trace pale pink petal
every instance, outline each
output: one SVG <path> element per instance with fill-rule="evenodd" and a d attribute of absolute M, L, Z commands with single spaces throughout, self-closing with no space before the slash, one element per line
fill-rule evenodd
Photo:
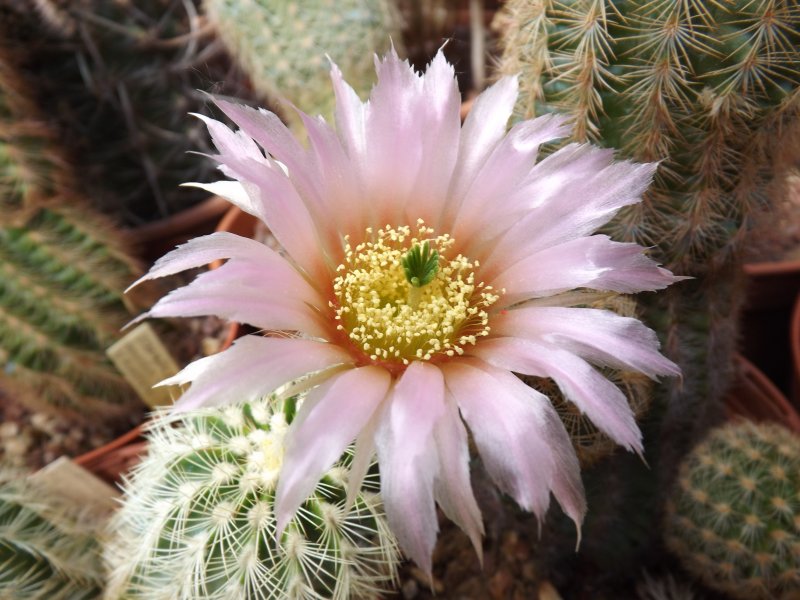
<path fill-rule="evenodd" d="M 310 391 L 300 408 L 287 434 L 286 449 L 276 492 L 275 505 L 278 535 L 282 532 L 288 522 L 314 489 L 325 471 L 331 467 L 341 456 L 346 448 L 366 425 L 386 395 L 391 381 L 389 373 L 384 369 L 371 366 L 348 370 Z"/>
<path fill-rule="evenodd" d="M 404 552 L 427 573 L 431 573 L 431 556 L 438 530 L 433 487 L 439 468 L 439 461 L 433 435 L 436 424 L 445 415 L 444 384 L 441 371 L 431 363 L 412 362 L 395 385 L 388 399 L 388 405 L 375 434 L 381 477 L 381 491 L 388 522 Z"/>
<path fill-rule="evenodd" d="M 525 307 L 506 311 L 492 317 L 492 335 L 525 338 L 567 350 L 597 365 L 639 371 L 653 378 L 658 375 L 680 376 L 680 368 L 657 352 L 660 345 L 656 334 L 637 319 L 620 316 L 610 311 L 584 308 L 546 307 Z"/>
<path fill-rule="evenodd" d="M 517 207 L 508 218 L 500 220 L 499 224 L 508 228 L 484 262 L 488 269 L 496 262 L 513 263 L 538 251 L 591 234 L 611 219 L 621 207 L 638 203 L 651 181 L 657 167 L 656 163 L 634 163 L 625 161 L 610 164 L 613 155 L 610 151 L 584 146 L 565 148 L 547 158 L 531 171 L 529 184 L 520 186 L 516 192 L 509 195 L 508 205 Z"/>
<path fill-rule="evenodd" d="M 532 170 L 539 148 L 542 144 L 567 135 L 570 131 L 564 116 L 552 114 L 516 124 L 494 150 L 483 165 L 461 203 L 452 232 L 456 240 L 467 238 L 471 239 L 476 229 L 480 230 L 481 238 L 489 239 L 504 229 L 505 218 L 510 214 L 518 219 L 519 210 L 514 204 L 509 204 L 508 199 L 523 183 Z M 492 220 L 485 219 L 486 211 L 492 211 Z"/>
<path fill-rule="evenodd" d="M 636 244 L 613 242 L 605 235 L 596 235 L 566 242 L 537 252 L 524 258 L 487 281 L 496 289 L 506 289 L 501 301 L 502 306 L 508 306 L 527 298 L 553 295 L 572 289 L 581 288 L 628 293 L 660 289 L 684 278 L 675 276 L 644 255 L 644 248 Z"/>
<path fill-rule="evenodd" d="M 378 80 L 371 93 L 366 108 L 366 126 L 367 132 L 364 158 L 357 163 L 363 166 L 360 176 L 366 192 L 378 209 L 376 226 L 398 223 L 404 220 L 403 209 L 411 193 L 422 164 L 421 123 L 420 117 L 425 109 L 422 77 L 416 73 L 407 61 L 401 61 L 392 47 L 382 60 L 375 58 Z"/>
<path fill-rule="evenodd" d="M 356 163 L 356 167 L 359 171 L 363 171 L 364 167 L 367 131 L 365 126 L 366 114 L 366 105 L 361 100 L 351 86 L 344 81 L 341 71 L 336 64 L 331 63 L 331 78 L 336 99 L 335 114 L 336 128 L 342 143 L 350 159 Z"/>
<path fill-rule="evenodd" d="M 229 349 L 218 354 L 203 358 L 190 364 L 176 375 L 161 384 L 184 384 L 192 381 L 192 387 L 179 399 L 173 410 L 180 412 L 204 406 L 215 406 L 249 401 L 263 397 L 283 385 L 306 375 L 338 365 L 352 363 L 352 359 L 347 352 L 332 344 L 300 339 L 271 338 L 254 335 L 250 335 L 237 339 Z"/>
<path fill-rule="evenodd" d="M 466 429 L 463 424 L 455 401 L 451 396 L 445 398 L 446 413 L 438 422 L 434 430 L 434 435 L 440 463 L 439 473 L 434 484 L 435 497 L 446 516 L 457 524 L 469 537 L 482 563 L 482 536 L 484 531 L 481 513 L 474 496 L 471 486 L 469 464 L 470 460 Z"/>
<path fill-rule="evenodd" d="M 438 221 L 448 197 L 448 192 L 459 149 L 461 125 L 460 116 L 460 105 L 461 99 L 453 67 L 449 64 L 440 49 L 423 76 L 421 109 L 417 117 L 420 123 L 419 142 L 422 148 L 422 160 L 413 189 L 406 202 L 405 213 L 408 223 L 415 223 L 420 218 L 438 230 L 441 225 Z"/>
<path fill-rule="evenodd" d="M 642 453 L 641 433 L 625 396 L 618 388 L 583 359 L 570 352 L 552 345 L 514 338 L 487 339 L 472 350 L 472 354 L 495 366 L 526 375 L 552 378 L 566 398 L 575 404 L 598 428 L 625 448 Z"/>
<path fill-rule="evenodd" d="M 212 315 L 269 330 L 300 331 L 316 337 L 325 338 L 329 333 L 323 314 L 297 294 L 292 293 L 292 285 L 298 283 L 296 272 L 289 277 L 277 270 L 257 269 L 262 272 L 267 271 L 272 278 L 264 280 L 243 282 L 239 279 L 227 280 L 228 270 L 217 269 L 200 275 L 187 286 L 174 290 L 159 300 L 150 310 L 130 323 L 136 323 L 146 318 L 167 317 L 191 317 Z M 244 266 L 227 264 L 223 267 L 234 268 L 238 271 Z M 300 280 L 306 290 L 312 289 Z"/>
<path fill-rule="evenodd" d="M 449 193 L 450 197 L 444 214 L 445 222 L 453 222 L 463 198 L 486 160 L 504 137 L 508 120 L 512 113 L 518 91 L 518 77 L 504 77 L 477 97 L 461 130 L 461 143 Z"/>
<path fill-rule="evenodd" d="M 363 191 L 348 156 L 336 131 L 327 124 L 322 117 L 313 118 L 299 111 L 300 116 L 306 128 L 311 151 L 319 170 L 320 186 L 322 199 L 329 204 L 332 221 L 341 238 L 347 234 L 354 236 L 361 235 L 370 222 L 373 211 L 373 203 Z"/>
<path fill-rule="evenodd" d="M 443 367 L 447 389 L 457 403 L 472 433 L 485 466 L 496 485 L 515 499 L 520 506 L 535 513 L 541 521 L 549 505 L 549 497 L 551 490 L 562 508 L 580 528 L 586 509 L 578 462 L 568 435 L 548 399 L 522 382 L 510 373 L 481 362 L 467 359 L 448 363 Z"/>
<path fill-rule="evenodd" d="M 277 162 L 265 156 L 252 139 L 241 131 L 234 133 L 223 124 L 207 117 L 201 117 L 206 124 L 220 153 L 212 158 L 219 162 L 225 174 L 240 181 L 250 200 L 249 205 L 239 205 L 242 209 L 264 221 L 268 228 L 295 263 L 313 278 L 323 278 L 328 274 L 324 251 L 320 253 L 321 238 L 310 213 L 290 178 Z"/>
<path fill-rule="evenodd" d="M 225 232 L 218 232 L 195 238 L 183 244 L 157 260 L 148 272 L 128 288 L 129 290 L 142 282 L 178 273 L 193 268 L 203 266 L 220 259 L 237 258 L 246 260 L 261 261 L 270 265 L 279 261 L 286 262 L 279 255 L 263 244 L 252 239 Z"/>
<path fill-rule="evenodd" d="M 361 489 L 363 481 L 368 472 L 376 451 L 375 440 L 375 434 L 385 409 L 381 407 L 376 410 L 370 420 L 357 437 L 353 452 L 353 458 L 348 475 L 346 504 L 348 508 L 352 507 Z"/>

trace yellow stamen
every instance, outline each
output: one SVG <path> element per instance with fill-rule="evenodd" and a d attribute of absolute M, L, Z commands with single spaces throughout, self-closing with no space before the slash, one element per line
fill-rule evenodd
<path fill-rule="evenodd" d="M 346 236 L 344 262 L 338 266 L 333 288 L 337 303 L 331 303 L 340 330 L 373 361 L 397 361 L 407 365 L 411 360 L 429 360 L 435 356 L 452 356 L 464 354 L 464 346 L 474 345 L 479 337 L 489 335 L 487 308 L 500 298 L 490 287 L 474 280 L 478 263 L 460 255 L 447 257 L 455 241 L 447 234 L 434 236 L 434 231 L 419 220 L 415 236 L 409 226 L 392 227 L 388 225 L 376 231 L 367 230 L 366 241 L 353 246 Z M 422 287 L 410 286 L 403 266 L 403 259 L 410 249 L 425 242 L 438 252 L 439 268 L 432 280 Z"/>

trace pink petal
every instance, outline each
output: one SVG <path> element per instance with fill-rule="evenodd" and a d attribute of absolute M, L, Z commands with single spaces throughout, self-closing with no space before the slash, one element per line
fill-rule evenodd
<path fill-rule="evenodd" d="M 532 170 L 527 185 L 520 186 L 516 193 L 509 194 L 510 220 L 503 220 L 500 224 L 509 227 L 497 244 L 490 259 L 512 263 L 544 249 L 591 234 L 611 219 L 621 207 L 638 203 L 651 181 L 658 164 L 641 164 L 624 161 L 611 164 L 613 156 L 612 151 L 583 146 L 568 146 L 545 159 Z M 488 259 L 485 264 L 488 268 L 491 263 Z"/>
<path fill-rule="evenodd" d="M 440 226 L 439 219 L 446 203 L 451 179 L 458 155 L 461 128 L 460 113 L 461 99 L 453 67 L 449 64 L 440 50 L 427 68 L 423 78 L 421 107 L 417 116 L 420 123 L 419 143 L 422 149 L 421 163 L 413 189 L 406 203 L 405 213 L 408 223 L 415 223 L 420 218 L 435 229 Z"/>
<path fill-rule="evenodd" d="M 403 208 L 409 198 L 422 164 L 421 123 L 419 116 L 423 113 L 423 80 L 406 61 L 401 61 L 393 49 L 381 60 L 376 57 L 378 81 L 372 90 L 369 101 L 366 106 L 366 142 L 362 159 L 357 163 L 364 167 L 360 172 L 360 177 L 365 186 L 365 192 L 377 205 L 378 209 L 376 226 L 398 223 L 404 220 Z"/>
<path fill-rule="evenodd" d="M 440 464 L 440 469 L 434 485 L 435 497 L 445 514 L 467 533 L 482 563 L 482 544 L 481 540 L 484 530 L 480 510 L 475 499 L 471 485 L 469 465 L 470 458 L 466 430 L 462 422 L 456 403 L 452 397 L 447 397 L 445 401 L 446 413 L 435 426 L 434 433 Z"/>
<path fill-rule="evenodd" d="M 461 141 L 456 165 L 449 194 L 450 198 L 444 217 L 446 222 L 453 222 L 462 200 L 482 166 L 506 133 L 506 124 L 512 113 L 518 91 L 518 77 L 505 77 L 477 96 L 461 130 Z"/>
<path fill-rule="evenodd" d="M 373 461 L 376 449 L 375 442 L 375 434 L 383 414 L 384 410 L 380 408 L 375 411 L 367 424 L 357 436 L 353 453 L 353 458 L 350 468 L 347 485 L 347 497 L 346 504 L 348 508 L 352 507 L 362 486 L 363 481 Z"/>
<path fill-rule="evenodd" d="M 338 460 L 346 448 L 364 427 L 386 395 L 391 381 L 389 373 L 383 369 L 372 365 L 347 371 L 334 377 L 310 392 L 302 404 L 287 434 L 286 451 L 276 492 L 275 507 L 278 537 L 303 502 L 308 498 L 324 472 Z"/>
<path fill-rule="evenodd" d="M 562 508 L 580 528 L 586 509 L 578 462 L 566 431 L 547 398 L 523 383 L 509 372 L 494 368 L 482 362 L 467 359 L 448 363 L 443 368 L 447 389 L 459 406 L 461 413 L 471 430 L 481 456 L 490 475 L 499 488 L 513 497 L 521 507 L 534 512 L 541 521 L 549 505 L 549 496 L 551 489 Z"/>
<path fill-rule="evenodd" d="M 528 298 L 554 295 L 571 289 L 583 287 L 598 290 L 628 293 L 660 289 L 684 278 L 675 276 L 644 255 L 644 248 L 635 244 L 614 242 L 604 235 L 580 238 L 545 249 L 528 256 L 507 268 L 488 282 L 496 289 L 506 289 L 501 301 L 505 307 Z"/>
<path fill-rule="evenodd" d="M 349 158 L 337 134 L 321 117 L 313 118 L 300 111 L 300 116 L 306 128 L 311 152 L 318 167 L 322 200 L 329 204 L 329 212 L 341 239 L 345 234 L 360 235 L 366 228 L 374 212 L 373 204 L 361 188 Z"/>
<path fill-rule="evenodd" d="M 248 401 L 263 397 L 283 385 L 305 375 L 338 365 L 351 363 L 352 359 L 345 351 L 335 345 L 300 339 L 269 338 L 255 335 L 249 335 L 239 339 L 227 350 L 191 363 L 180 372 L 162 383 L 168 385 L 192 382 L 192 386 L 174 406 L 174 410 L 180 412 L 203 406 L 215 406 Z"/>
<path fill-rule="evenodd" d="M 516 124 L 490 155 L 467 192 L 456 217 L 453 234 L 456 239 L 471 238 L 474 231 L 479 228 L 481 236 L 489 239 L 504 229 L 505 217 L 513 207 L 508 205 L 508 198 L 521 186 L 533 167 L 540 145 L 568 134 L 569 128 L 566 124 L 566 117 L 551 114 Z M 487 210 L 492 212 L 492 219 L 488 221 L 484 218 Z M 513 211 L 514 218 L 519 219 L 517 211 Z"/>
<path fill-rule="evenodd" d="M 559 347 L 598 365 L 640 371 L 653 378 L 658 375 L 680 375 L 680 368 L 658 352 L 659 342 L 655 333 L 637 319 L 620 316 L 610 311 L 584 308 L 546 307 L 525 307 L 502 312 L 492 317 L 492 335 L 529 338 L 533 341 Z"/>
<path fill-rule="evenodd" d="M 279 255 L 263 244 L 252 239 L 225 232 L 217 232 L 208 235 L 195 238 L 180 246 L 157 260 L 148 273 L 132 284 L 128 290 L 145 281 L 179 273 L 185 270 L 202 266 L 219 259 L 236 258 L 247 260 L 262 261 L 266 264 L 273 264 L 277 261 L 286 262 Z"/>
<path fill-rule="evenodd" d="M 618 388 L 581 358 L 567 351 L 554 346 L 515 338 L 497 338 L 483 341 L 472 350 L 474 355 L 497 367 L 528 375 L 552 378 L 566 398 L 573 402 L 600 429 L 625 448 L 642 453 L 641 434 L 625 396 Z"/>
<path fill-rule="evenodd" d="M 298 284 L 296 273 L 292 271 L 291 276 L 276 270 L 269 271 L 270 278 L 243 283 L 241 278 L 229 280 L 227 276 L 229 272 L 227 263 L 221 268 L 201 274 L 187 286 L 174 290 L 159 300 L 150 310 L 130 323 L 136 323 L 146 318 L 163 317 L 189 317 L 213 315 L 230 320 L 251 325 L 268 330 L 300 331 L 323 339 L 329 335 L 329 327 L 319 310 L 292 291 L 292 286 L 296 284 L 303 289 L 314 291 L 301 280 Z M 243 265 L 231 265 L 239 270 Z M 253 269 L 263 272 L 268 269 Z"/>
<path fill-rule="evenodd" d="M 324 279 L 328 273 L 324 260 L 324 253 L 320 251 L 320 237 L 309 211 L 291 180 L 276 161 L 264 156 L 253 140 L 241 131 L 234 133 L 221 123 L 206 117 L 201 117 L 208 127 L 220 154 L 214 157 L 220 164 L 225 174 L 241 182 L 250 200 L 249 205 L 239 205 L 242 209 L 261 219 L 294 261 L 314 279 Z"/>
<path fill-rule="evenodd" d="M 428 363 L 412 362 L 395 385 L 389 398 L 386 413 L 381 420 L 376 436 L 381 478 L 381 491 L 388 522 L 403 551 L 427 573 L 431 574 L 431 557 L 438 529 L 433 490 L 434 480 L 439 470 L 439 461 L 433 436 L 435 426 L 445 413 L 443 376 L 439 368 Z"/>

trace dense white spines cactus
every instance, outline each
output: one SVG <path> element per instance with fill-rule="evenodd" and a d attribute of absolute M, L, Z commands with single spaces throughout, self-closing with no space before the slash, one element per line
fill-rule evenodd
<path fill-rule="evenodd" d="M 305 502 L 278 541 L 273 513 L 274 493 L 283 453 L 283 438 L 294 411 L 293 401 L 273 412 L 269 400 L 191 413 L 175 428 L 176 417 L 164 417 L 150 430 L 148 454 L 126 483 L 124 504 L 112 523 L 113 539 L 106 552 L 111 571 L 108 598 L 220 600 L 225 599 L 343 600 L 351 598 L 374 598 L 395 579 L 398 552 L 381 510 L 375 477 L 368 476 L 351 509 L 346 506 L 347 458 L 327 472 L 311 497 Z"/>
<path fill-rule="evenodd" d="M 98 537 L 99 524 L 97 519 L 65 506 L 63 499 L 48 497 L 35 485 L 8 472 L 0 472 L 0 600 L 87 600 L 99 598 L 102 592 L 103 578 L 100 548 Z"/>

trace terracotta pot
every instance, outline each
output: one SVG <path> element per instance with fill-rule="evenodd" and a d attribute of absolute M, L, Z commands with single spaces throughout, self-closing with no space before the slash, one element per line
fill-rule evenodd
<path fill-rule="evenodd" d="M 220 219 L 230 207 L 230 203 L 225 199 L 214 196 L 199 204 L 169 217 L 129 230 L 127 234 L 135 248 L 139 249 L 142 259 L 152 262 L 171 250 L 177 245 L 185 242 L 192 238 L 212 232 Z"/>
<path fill-rule="evenodd" d="M 736 356 L 736 363 L 738 374 L 737 380 L 725 400 L 726 408 L 730 418 L 743 418 L 756 422 L 768 421 L 775 422 L 800 433 L 800 416 L 780 390 L 754 365 L 742 356 Z"/>
<path fill-rule="evenodd" d="M 792 399 L 795 407 L 800 407 L 800 294 L 798 294 L 793 311 L 790 328 L 790 342 L 792 357 L 793 378 L 792 383 Z"/>
<path fill-rule="evenodd" d="M 106 482 L 113 485 L 120 483 L 123 474 L 138 463 L 146 448 L 146 443 L 142 435 L 142 427 L 141 425 L 107 444 L 77 457 L 73 461 Z"/>
<path fill-rule="evenodd" d="M 780 388 L 789 394 L 792 377 L 792 367 L 788 332 L 792 308 L 796 298 L 800 291 L 800 261 L 784 261 L 780 262 L 751 263 L 744 266 L 744 273 L 747 280 L 747 293 L 742 315 L 741 326 L 742 352 L 771 378 Z"/>

